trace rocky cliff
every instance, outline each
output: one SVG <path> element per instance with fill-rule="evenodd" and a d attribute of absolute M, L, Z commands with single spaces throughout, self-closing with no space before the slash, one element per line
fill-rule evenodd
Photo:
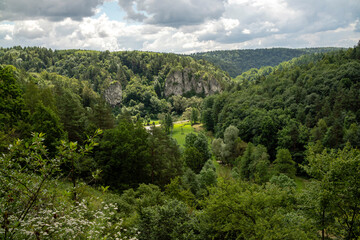
<path fill-rule="evenodd" d="M 108 102 L 112 107 L 116 106 L 120 104 L 122 100 L 122 95 L 123 95 L 122 91 L 122 87 L 120 83 L 116 81 L 114 82 L 112 82 L 104 92 L 104 96 L 107 103 Z"/>
<path fill-rule="evenodd" d="M 187 93 L 191 93 L 195 94 L 204 95 L 204 96 L 213 94 L 222 91 L 222 87 L 218 81 L 214 76 L 210 76 L 206 73 L 194 73 L 190 68 L 186 68 L 181 71 L 180 70 L 174 71 L 169 73 L 166 80 L 164 90 L 164 94 L 167 98 L 172 95 L 183 95 Z"/>

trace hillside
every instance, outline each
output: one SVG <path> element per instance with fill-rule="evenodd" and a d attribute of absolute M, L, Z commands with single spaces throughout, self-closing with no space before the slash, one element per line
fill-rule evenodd
<path fill-rule="evenodd" d="M 356 49 L 351 49 L 335 53 L 328 53 L 315 62 L 301 57 L 297 63 L 287 62 L 275 67 L 276 71 L 270 71 L 269 75 L 258 76 L 261 69 L 253 72 L 254 77 L 249 73 L 248 79 L 244 79 L 235 86 L 230 91 L 205 99 L 203 111 L 203 119 L 208 129 L 214 131 L 218 137 L 223 137 L 226 128 L 232 125 L 238 128 L 240 138 L 244 141 L 265 146 L 271 157 L 275 159 L 277 150 L 282 148 L 289 149 L 293 157 L 300 165 L 303 161 L 306 145 L 310 143 L 317 143 L 326 148 L 341 148 L 348 142 L 357 147 L 360 143 L 360 107 L 359 103 L 360 83 L 360 64 Z"/>
<path fill-rule="evenodd" d="M 56 50 L 34 47 L 15 47 L 7 49 L 0 49 L 0 63 L 14 66 L 29 73 L 41 73 L 45 71 L 49 73 L 55 73 L 62 76 L 87 82 L 92 90 L 104 97 L 113 108 L 120 109 L 126 107 L 133 116 L 139 114 L 143 117 L 169 111 L 169 97 L 174 96 L 184 96 L 188 98 L 195 96 L 202 97 L 222 91 L 230 81 L 230 77 L 220 69 L 205 61 L 196 61 L 190 57 L 168 54 L 132 51 L 118 52 L 110 52 L 71 50 Z"/>
<path fill-rule="evenodd" d="M 234 78 L 246 71 L 252 68 L 259 68 L 267 66 L 275 67 L 282 62 L 291 60 L 291 59 L 307 54 L 319 53 L 323 53 L 337 50 L 341 50 L 338 48 L 310 48 L 300 49 L 278 48 L 273 48 L 271 49 L 239 50 L 227 50 L 213 51 L 191 54 L 190 56 L 196 59 L 203 59 L 214 64 L 219 67 L 223 70 L 229 73 L 230 76 Z"/>

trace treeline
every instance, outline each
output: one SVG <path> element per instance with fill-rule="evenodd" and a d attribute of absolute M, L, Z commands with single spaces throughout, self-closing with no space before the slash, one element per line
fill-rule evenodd
<path fill-rule="evenodd" d="M 12 47 L 14 48 L 0 49 L 0 63 L 6 65 L 13 65 L 18 69 L 27 72 L 40 73 L 44 72 L 53 73 L 82 82 L 87 82 L 89 88 L 104 98 L 105 93 L 114 83 L 118 83 L 121 87 L 116 90 L 118 95 L 121 95 L 121 99 L 115 101 L 109 101 L 113 106 L 114 113 L 119 113 L 123 108 L 131 112 L 133 116 L 157 118 L 157 114 L 171 111 L 171 103 L 173 100 L 166 97 L 164 93 L 166 80 L 169 74 L 177 71 L 181 72 L 187 69 L 194 76 L 205 76 L 209 79 L 215 79 L 221 86 L 225 87 L 230 80 L 226 73 L 213 65 L 203 60 L 197 61 L 190 57 L 182 56 L 171 54 L 133 51 L 115 52 L 104 51 L 58 50 L 54 51 L 50 49 L 35 47 Z M 195 96 L 197 94 L 190 90 L 183 95 L 187 98 Z"/>
<path fill-rule="evenodd" d="M 313 48 L 299 49 L 277 48 L 273 48 L 271 49 L 258 49 L 250 50 L 246 49 L 240 50 L 228 50 L 212 51 L 199 53 L 189 55 L 196 59 L 203 59 L 214 64 L 230 74 L 230 76 L 234 78 L 243 73 L 253 68 L 257 69 L 268 66 L 274 67 L 282 62 L 291 60 L 291 59 L 305 55 L 319 53 L 323 53 L 332 51 L 339 50 L 338 48 Z"/>

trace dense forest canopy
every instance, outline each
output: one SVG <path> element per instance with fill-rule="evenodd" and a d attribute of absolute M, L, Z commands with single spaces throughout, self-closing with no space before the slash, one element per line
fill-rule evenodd
<path fill-rule="evenodd" d="M 239 136 L 245 141 L 263 145 L 268 148 L 271 158 L 275 157 L 276 149 L 283 148 L 289 149 L 298 161 L 302 161 L 305 147 L 310 141 L 315 143 L 319 141 L 323 146 L 331 148 L 340 148 L 349 140 L 356 147 L 359 143 L 353 133 L 353 129 L 358 129 L 359 109 L 359 72 L 360 66 L 357 58 L 351 59 L 354 49 L 337 53 L 330 53 L 326 55 L 319 61 L 315 63 L 311 61 L 300 65 L 288 65 L 282 64 L 282 71 L 277 70 L 266 77 L 258 77 L 253 81 L 245 80 L 234 87 L 231 91 L 205 99 L 206 108 L 203 113 L 204 122 L 208 130 L 215 131 L 216 135 L 221 137 L 228 126 L 233 125 L 239 129 Z"/>
<path fill-rule="evenodd" d="M 253 68 L 257 69 L 263 67 L 269 66 L 274 67 L 281 63 L 281 62 L 288 61 L 296 57 L 309 54 L 331 52 L 329 51 L 341 50 L 338 48 L 305 48 L 301 49 L 277 48 L 272 48 L 270 49 L 255 49 L 251 50 L 247 49 L 237 50 L 225 50 L 213 51 L 191 54 L 191 56 L 196 59 L 202 59 L 210 62 L 219 67 L 223 70 L 229 73 L 230 76 L 234 78 L 243 73 Z"/>
<path fill-rule="evenodd" d="M 197 61 L 190 57 L 161 53 L 130 51 L 123 52 L 67 50 L 56 50 L 34 47 L 14 47 L 0 50 L 0 62 L 4 64 L 13 65 L 19 70 L 23 70 L 29 73 L 53 73 L 82 82 L 86 82 L 87 86 L 105 98 L 107 102 L 117 109 L 125 108 L 133 115 L 139 114 L 142 118 L 151 114 L 155 119 L 157 114 L 166 112 L 170 110 L 169 102 L 175 102 L 169 97 L 180 95 L 189 98 L 195 96 L 203 96 L 224 90 L 230 81 L 230 77 L 222 70 L 203 60 Z"/>
<path fill-rule="evenodd" d="M 306 55 L 277 65 L 250 70 L 232 81 L 226 73 L 204 60 L 196 61 L 190 57 L 167 54 L 137 52 L 55 51 L 43 48 L 13 48 L 0 50 L 0 226 L 0 238 L 6 239 L 242 239 L 358 239 L 360 235 L 360 114 L 360 43 L 355 47 L 334 52 Z M 181 116 L 198 130 L 187 134 L 181 147 L 173 135 L 177 127 L 173 120 Z M 162 116 L 161 127 L 145 127 L 154 116 Z M 185 82 L 195 82 L 201 91 L 189 87 Z M 190 91 L 180 91 L 179 85 Z"/>

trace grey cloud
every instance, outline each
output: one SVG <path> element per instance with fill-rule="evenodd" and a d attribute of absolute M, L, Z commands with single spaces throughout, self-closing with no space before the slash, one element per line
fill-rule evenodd
<path fill-rule="evenodd" d="M 138 49 L 142 49 L 144 42 L 144 41 L 141 37 L 141 36 L 132 37 L 128 36 L 117 37 L 117 42 L 120 48 L 134 50 Z"/>
<path fill-rule="evenodd" d="M 286 0 L 289 8 L 303 12 L 305 22 L 303 22 L 304 27 L 311 32 L 334 30 L 341 27 L 346 27 L 353 22 L 359 17 L 360 13 L 360 4 L 358 0 L 345 0 L 341 1 L 327 0 L 318 1 L 308 0 Z"/>
<path fill-rule="evenodd" d="M 70 24 L 66 25 L 62 25 L 56 26 L 55 27 L 54 29 L 56 33 L 60 36 L 66 36 L 70 35 L 77 30 L 76 26 L 72 25 L 68 25 Z"/>
<path fill-rule="evenodd" d="M 119 4 L 127 13 L 127 18 L 137 21 L 142 21 L 149 24 L 176 27 L 198 24 L 202 23 L 210 19 L 217 19 L 221 17 L 225 10 L 225 5 L 226 0 L 191 0 L 193 1 L 185 0 L 129 0 L 119 0 Z"/>
<path fill-rule="evenodd" d="M 358 20 L 357 19 L 354 31 L 356 32 L 360 32 L 360 21 Z"/>
<path fill-rule="evenodd" d="M 227 5 L 226 11 L 223 16 L 226 18 L 238 19 L 240 24 L 229 32 L 218 28 L 213 32 L 202 33 L 198 39 L 204 41 L 213 40 L 219 43 L 229 44 L 234 43 L 239 43 L 255 39 L 270 37 L 283 34 L 313 34 L 328 31 L 333 31 L 340 28 L 345 28 L 356 21 L 355 31 L 360 32 L 360 24 L 357 20 L 360 15 L 360 5 L 359 0 L 344 0 L 340 1 L 328 0 L 321 1 L 305 0 L 289 0 L 273 2 L 250 0 L 233 5 Z M 249 34 L 244 34 L 243 29 L 251 30 Z"/>
<path fill-rule="evenodd" d="M 14 34 L 16 37 L 30 39 L 35 39 L 40 38 L 44 36 L 44 31 L 40 30 L 42 29 L 30 30 L 30 31 L 24 28 L 20 29 Z"/>
<path fill-rule="evenodd" d="M 52 28 L 52 24 L 46 21 L 26 21 L 22 22 L 16 22 L 14 26 L 14 30 L 13 32 L 14 36 L 18 38 L 31 39 L 39 39 L 45 37 L 47 37 Z"/>
<path fill-rule="evenodd" d="M 0 6 L 0 21 L 8 20 L 7 21 L 21 20 L 36 19 L 45 18 L 51 21 L 60 21 L 68 17 L 74 20 L 80 20 L 84 17 L 88 17 L 94 15 L 96 7 L 104 2 L 104 0 L 0 0 L 3 2 Z"/>
<path fill-rule="evenodd" d="M 134 0 L 118 0 L 120 6 L 126 11 L 127 15 L 127 19 L 129 19 L 141 22 L 147 17 L 142 13 L 135 12 L 133 6 L 135 2 Z"/>

